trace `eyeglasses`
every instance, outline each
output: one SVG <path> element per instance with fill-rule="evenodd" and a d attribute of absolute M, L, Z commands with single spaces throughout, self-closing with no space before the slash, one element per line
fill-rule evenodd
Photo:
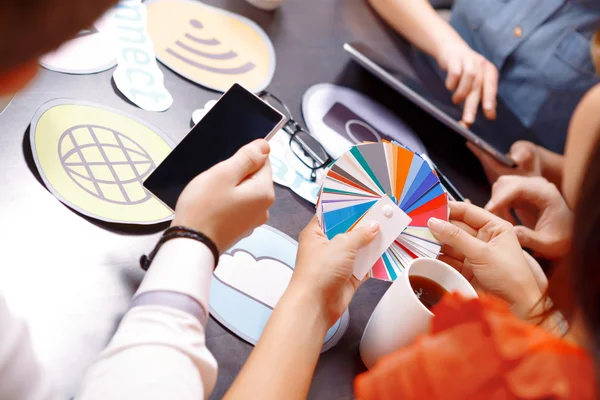
<path fill-rule="evenodd" d="M 308 132 L 302 128 L 298 122 L 293 117 L 288 107 L 278 98 L 267 91 L 263 91 L 258 95 L 261 99 L 282 113 L 288 120 L 282 129 L 290 135 L 289 145 L 292 152 L 305 166 L 311 170 L 311 181 L 315 182 L 317 177 L 317 170 L 327 166 L 334 160 L 327 152 L 321 143 Z"/>

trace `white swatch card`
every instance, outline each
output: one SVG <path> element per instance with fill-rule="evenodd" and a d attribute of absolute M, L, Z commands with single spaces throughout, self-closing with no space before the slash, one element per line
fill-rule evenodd
<path fill-rule="evenodd" d="M 359 221 L 354 229 L 376 222 L 380 225 L 380 229 L 379 233 L 373 242 L 366 247 L 357 252 L 354 268 L 354 275 L 357 279 L 362 280 L 377 261 L 391 245 L 410 223 L 412 219 L 405 213 L 387 196 L 383 196 Z"/>

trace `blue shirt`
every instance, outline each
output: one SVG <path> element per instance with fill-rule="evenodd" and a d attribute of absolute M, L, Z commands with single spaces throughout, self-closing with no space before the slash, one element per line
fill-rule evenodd
<path fill-rule="evenodd" d="M 591 57 L 590 42 L 593 35 L 600 27 L 600 0 L 456 0 L 452 11 L 451 25 L 471 47 L 496 65 L 500 74 L 498 96 L 526 127 L 530 128 L 544 146 L 556 152 L 563 152 L 570 117 L 584 93 L 600 80 L 596 74 Z"/>

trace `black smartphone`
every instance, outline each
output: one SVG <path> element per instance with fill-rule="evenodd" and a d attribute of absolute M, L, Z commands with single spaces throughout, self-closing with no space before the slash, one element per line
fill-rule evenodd
<path fill-rule="evenodd" d="M 209 112 L 198 122 L 181 142 L 144 182 L 144 186 L 161 201 L 170 208 L 174 210 L 179 196 L 187 184 L 198 175 L 220 162 L 229 158 L 245 145 L 259 138 L 269 139 L 284 126 L 286 119 L 281 113 L 238 84 L 234 84 L 219 100 Z"/>

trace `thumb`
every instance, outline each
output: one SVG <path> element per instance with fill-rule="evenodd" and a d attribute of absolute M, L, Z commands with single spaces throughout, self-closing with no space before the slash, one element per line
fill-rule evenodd
<path fill-rule="evenodd" d="M 268 155 L 270 151 L 269 143 L 263 139 L 259 139 L 243 147 L 239 150 L 230 158 L 223 162 L 222 167 L 226 169 L 228 174 L 237 184 L 245 180 L 248 176 L 252 175 L 261 169 L 265 164 L 268 159 Z"/>
<path fill-rule="evenodd" d="M 524 170 L 528 171 L 533 170 L 535 158 L 534 155 L 534 151 L 530 146 L 529 142 L 516 142 L 512 147 L 510 152 L 510 156 L 517 165 Z"/>
<path fill-rule="evenodd" d="M 430 218 L 428 222 L 428 226 L 435 237 L 443 245 L 447 245 L 461 253 L 467 258 L 476 258 L 482 247 L 485 246 L 483 242 L 452 223 L 434 218 Z"/>
<path fill-rule="evenodd" d="M 379 232 L 380 228 L 379 224 L 375 222 L 371 223 L 371 224 L 359 227 L 345 234 L 345 240 L 343 244 L 344 250 L 351 251 L 357 251 L 363 248 L 371 243 L 377 236 Z"/>
<path fill-rule="evenodd" d="M 520 245 L 524 248 L 528 248 L 536 252 L 546 253 L 551 244 L 544 241 L 539 232 L 533 230 L 524 226 L 515 226 L 514 231 L 519 241 Z"/>

